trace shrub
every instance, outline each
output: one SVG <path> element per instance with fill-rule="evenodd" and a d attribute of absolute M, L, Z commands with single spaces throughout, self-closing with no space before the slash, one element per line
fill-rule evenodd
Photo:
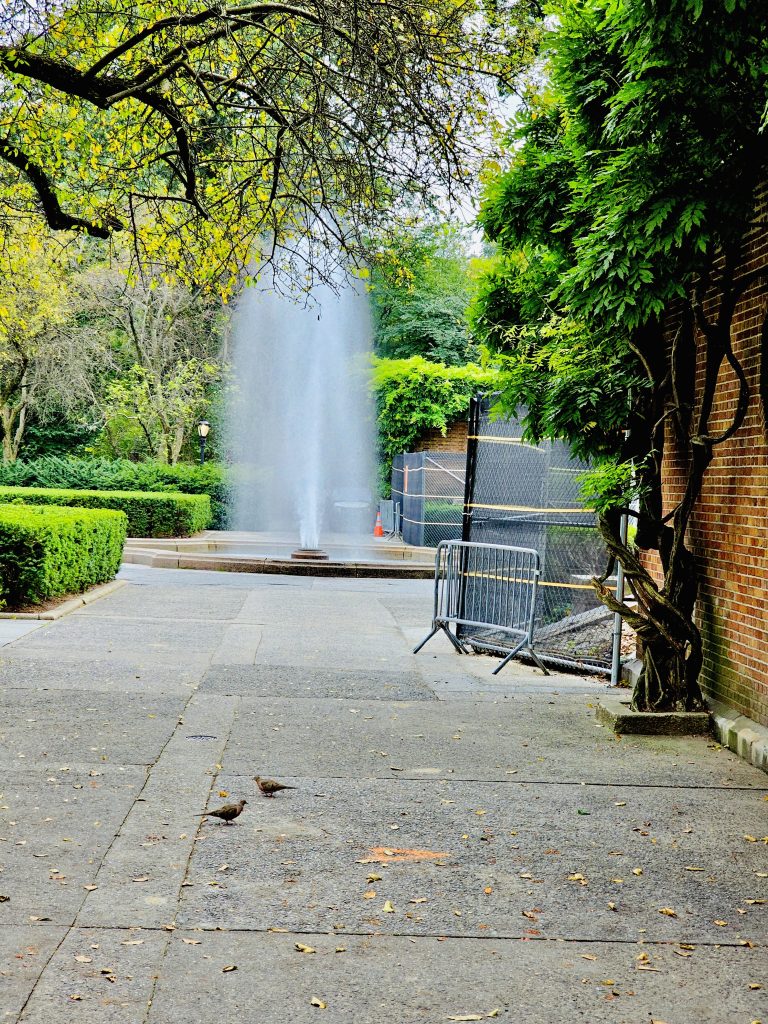
<path fill-rule="evenodd" d="M 104 491 L 182 492 L 188 494 L 206 494 L 210 496 L 212 516 L 210 524 L 214 529 L 226 529 L 228 515 L 230 474 L 227 468 L 215 463 L 169 465 L 153 461 L 135 463 L 126 459 L 111 460 L 106 458 L 69 458 L 53 456 L 45 456 L 31 460 L 0 464 L 0 486 L 46 487 L 82 489 Z"/>
<path fill-rule="evenodd" d="M 127 526 L 127 517 L 122 511 L 14 505 L 0 505 L 0 605 L 19 607 L 69 593 L 82 591 L 91 585 L 108 581 L 114 577 L 120 565 Z"/>
<path fill-rule="evenodd" d="M 414 447 L 426 430 L 439 429 L 444 436 L 450 424 L 461 418 L 465 418 L 473 395 L 492 388 L 494 375 L 473 364 L 460 367 L 432 363 L 420 357 L 407 359 L 375 359 L 372 384 L 378 412 L 379 443 L 382 463 L 381 480 L 383 491 L 388 494 L 392 459 L 400 453 L 414 451 Z"/>
<path fill-rule="evenodd" d="M 128 535 L 134 537 L 153 537 L 186 536 L 206 528 L 211 519 L 210 500 L 206 494 L 195 495 L 167 492 L 94 491 L 90 490 L 16 487 L 0 487 L 0 500 L 5 502 L 16 501 L 26 504 L 37 505 L 43 504 L 119 510 L 127 515 Z"/>

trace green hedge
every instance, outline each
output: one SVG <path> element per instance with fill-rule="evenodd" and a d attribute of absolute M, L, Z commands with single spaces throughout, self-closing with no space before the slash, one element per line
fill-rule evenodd
<path fill-rule="evenodd" d="M 128 535 L 134 537 L 164 537 L 187 536 L 206 528 L 211 520 L 210 498 L 206 495 L 192 495 L 169 492 L 94 491 L 90 490 L 11 487 L 0 487 L 0 502 L 18 501 L 24 504 L 36 505 L 43 504 L 119 510 L 127 515 Z"/>
<path fill-rule="evenodd" d="M 123 512 L 94 509 L 28 506 L 14 504 L 0 506 L 0 605 L 17 608 L 68 593 L 81 592 L 91 585 L 108 581 L 114 577 L 120 565 L 127 527 L 127 517 Z"/>
<path fill-rule="evenodd" d="M 215 529 L 227 528 L 231 476 L 230 469 L 215 463 L 169 465 L 153 461 L 135 462 L 126 459 L 82 458 L 43 456 L 35 459 L 0 464 L 0 486 L 10 486 L 81 489 L 104 491 L 180 492 L 188 494 L 207 494 L 211 500 L 212 519 L 210 526 Z"/>

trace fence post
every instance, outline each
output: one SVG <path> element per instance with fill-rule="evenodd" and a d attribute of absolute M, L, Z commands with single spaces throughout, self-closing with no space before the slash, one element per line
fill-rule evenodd
<path fill-rule="evenodd" d="M 620 674 L 622 627 L 622 616 L 614 612 L 612 644 L 612 661 L 610 686 L 618 686 Z M 615 594 L 617 601 L 623 603 L 625 590 L 624 571 L 621 561 L 617 560 L 616 592 Z M 622 544 L 626 544 L 628 529 L 628 516 L 623 513 L 620 524 L 620 537 Z"/>
<path fill-rule="evenodd" d="M 462 542 L 469 542 L 471 538 L 471 524 L 472 512 L 471 508 L 474 492 L 475 472 L 477 460 L 478 437 L 482 399 L 482 395 L 478 394 L 471 398 L 469 413 L 465 484 L 462 526 Z"/>

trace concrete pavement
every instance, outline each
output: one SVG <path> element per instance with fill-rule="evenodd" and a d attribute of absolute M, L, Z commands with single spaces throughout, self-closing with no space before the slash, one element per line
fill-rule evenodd
<path fill-rule="evenodd" d="M 122 570 L 128 586 L 63 619 L 7 640 L 0 653 L 0 936 L 0 1022 L 166 1024 L 178 1022 L 428 1022 L 493 1019 L 542 1024 L 577 1021 L 745 1024 L 767 1019 L 765 977 L 768 786 L 765 775 L 705 738 L 618 738 L 596 724 L 594 711 L 603 683 L 512 665 L 493 678 L 494 659 L 459 657 L 438 637 L 416 657 L 409 652 L 430 625 L 430 582 L 266 577 L 130 567 Z M 234 826 L 197 816 L 205 809 L 242 796 L 250 802 Z M 297 788 L 264 800 L 251 780 L 255 773 L 277 776 Z"/>

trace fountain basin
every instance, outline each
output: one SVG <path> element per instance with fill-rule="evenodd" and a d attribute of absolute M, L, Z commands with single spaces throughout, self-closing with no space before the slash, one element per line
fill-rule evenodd
<path fill-rule="evenodd" d="M 300 548 L 291 552 L 290 559 L 302 561 L 329 561 L 329 554 L 323 550 L 314 548 Z"/>
<path fill-rule="evenodd" d="M 359 543 L 351 544 L 348 537 L 329 535 L 323 551 L 327 558 L 294 558 L 295 538 L 288 535 L 235 531 L 206 531 L 191 538 L 129 538 L 125 546 L 123 562 L 158 567 L 275 574 L 371 578 L 396 578 L 425 579 L 433 577 L 435 549 L 406 546 L 400 540 L 363 538 Z"/>

